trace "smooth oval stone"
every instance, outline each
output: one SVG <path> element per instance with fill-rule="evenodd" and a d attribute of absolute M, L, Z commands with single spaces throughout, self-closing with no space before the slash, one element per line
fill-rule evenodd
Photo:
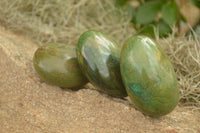
<path fill-rule="evenodd" d="M 120 71 L 119 56 L 120 58 L 120 48 L 116 43 L 115 41 L 114 41 L 106 35 L 100 32 L 96 31 L 87 31 L 81 35 L 77 44 L 77 56 L 80 67 L 82 71 L 91 83 L 101 91 L 109 95 L 116 97 L 122 97 L 127 96 L 127 94 L 121 78 Z"/>
<path fill-rule="evenodd" d="M 156 117 L 161 116 L 167 114 L 173 110 L 177 104 L 179 100 L 179 90 L 177 86 L 177 81 L 175 73 L 172 65 L 169 60 L 167 56 L 159 45 L 152 39 L 146 36 L 141 35 L 137 35 L 128 39 L 125 43 L 123 47 L 121 52 L 120 63 L 120 67 L 122 78 L 128 94 L 131 100 L 136 107 L 142 112 L 147 115 Z"/>
<path fill-rule="evenodd" d="M 37 50 L 34 55 L 33 61 L 35 70 L 36 70 L 40 77 L 42 79 L 48 83 L 54 85 L 62 87 L 70 88 L 74 88 L 79 87 L 84 85 L 88 82 L 87 78 L 83 75 L 78 64 L 78 63 L 76 55 L 76 50 L 75 46 L 62 44 L 56 43 L 52 43 L 41 47 L 37 49 Z"/>

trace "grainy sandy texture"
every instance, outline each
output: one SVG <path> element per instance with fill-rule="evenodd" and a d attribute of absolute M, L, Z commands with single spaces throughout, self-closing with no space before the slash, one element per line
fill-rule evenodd
<path fill-rule="evenodd" d="M 34 70 L 32 64 L 32 56 L 37 47 L 36 45 L 30 42 L 22 36 L 13 34 L 6 31 L 2 28 L 0 28 L 0 132 L 3 133 L 19 132 L 32 133 L 44 132 L 52 133 L 57 132 L 76 133 L 80 132 L 115 133 L 121 132 L 128 133 L 165 133 L 189 133 L 196 133 L 200 132 L 200 113 L 197 111 L 181 107 L 176 107 L 174 111 L 168 115 L 156 119 L 145 116 L 138 111 L 125 100 L 112 98 L 100 93 L 95 90 L 87 89 L 81 89 L 77 91 L 63 90 L 57 87 L 48 85 L 45 83 L 41 82 Z M 90 88 L 86 86 L 85 88 Z"/>

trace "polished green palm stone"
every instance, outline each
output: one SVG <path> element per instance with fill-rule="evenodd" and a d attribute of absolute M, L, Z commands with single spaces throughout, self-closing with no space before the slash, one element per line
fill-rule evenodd
<path fill-rule="evenodd" d="M 84 85 L 88 82 L 87 78 L 83 75 L 78 64 L 77 58 L 76 55 L 76 50 L 75 46 L 71 45 L 67 45 L 58 43 L 52 43 L 41 47 L 37 49 L 37 50 L 34 55 L 33 62 L 35 70 L 36 70 L 40 77 L 42 79 L 48 83 L 54 85 L 61 87 L 72 88 L 74 88 L 79 87 Z"/>
<path fill-rule="evenodd" d="M 114 41 L 106 35 L 100 32 L 96 31 L 87 31 L 81 35 L 77 44 L 77 56 L 80 67 L 82 71 L 91 83 L 95 86 L 101 91 L 109 95 L 116 97 L 122 97 L 127 96 L 127 94 L 124 85 L 123 85 L 120 73 L 120 66 L 119 62 L 120 58 L 120 48 L 116 43 L 115 41 Z"/>
<path fill-rule="evenodd" d="M 121 52 L 120 63 L 120 67 L 122 78 L 128 94 L 132 102 L 135 106 L 139 110 L 145 114 L 151 116 L 156 117 L 168 114 L 170 112 L 174 109 L 177 104 L 179 100 L 179 90 L 177 86 L 177 81 L 175 73 L 172 65 L 169 60 L 169 59 L 160 46 L 152 39 L 146 36 L 142 35 L 135 35 L 128 39 L 125 43 L 123 47 Z"/>

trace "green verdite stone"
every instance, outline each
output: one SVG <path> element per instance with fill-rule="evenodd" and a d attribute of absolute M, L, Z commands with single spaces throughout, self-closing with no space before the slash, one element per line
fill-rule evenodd
<path fill-rule="evenodd" d="M 77 58 L 76 55 L 76 50 L 75 46 L 62 44 L 58 43 L 52 43 L 41 47 L 37 49 L 37 50 L 34 55 L 33 61 L 35 70 L 36 70 L 40 77 L 42 79 L 48 83 L 54 85 L 62 87 L 70 88 L 74 88 L 79 87 L 84 85 L 88 82 L 87 78 L 83 75 L 78 64 Z"/>
<path fill-rule="evenodd" d="M 123 47 L 121 52 L 120 63 L 120 67 L 122 78 L 128 94 L 131 100 L 138 110 L 139 110 L 145 114 L 156 117 L 161 116 L 167 114 L 173 110 L 177 104 L 179 100 L 179 90 L 177 86 L 177 81 L 175 73 L 172 65 L 169 60 L 167 56 L 159 45 L 152 39 L 146 36 L 142 35 L 133 36 L 126 41 Z"/>
<path fill-rule="evenodd" d="M 100 32 L 91 30 L 86 32 L 81 35 L 77 44 L 77 56 L 79 64 L 80 67 L 82 71 L 91 83 L 95 86 L 101 91 L 112 96 L 117 97 L 122 97 L 127 96 L 127 94 L 124 85 L 123 85 L 120 73 L 120 66 L 119 62 L 120 58 L 120 48 L 116 43 L 115 41 L 114 41 L 106 35 Z"/>

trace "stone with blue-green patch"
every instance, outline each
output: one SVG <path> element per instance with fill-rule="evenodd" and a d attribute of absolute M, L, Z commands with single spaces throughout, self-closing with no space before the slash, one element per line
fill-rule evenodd
<path fill-rule="evenodd" d="M 120 58 L 120 48 L 115 41 L 110 38 L 110 37 L 106 35 L 101 32 L 100 32 L 92 30 L 85 32 L 81 35 L 77 44 L 77 56 L 80 67 L 85 76 L 86 76 L 91 83 L 101 91 L 109 95 L 116 97 L 123 97 L 127 96 L 127 93 L 124 86 L 122 82 L 120 71 L 120 66 L 119 62 Z"/>
<path fill-rule="evenodd" d="M 179 91 L 177 83 L 176 75 L 174 71 L 173 67 L 169 59 L 157 42 L 150 38 L 146 36 L 142 35 L 135 35 L 128 39 L 123 46 L 121 51 L 120 64 L 121 75 L 128 94 L 132 102 L 135 106 L 139 110 L 145 114 L 156 117 L 168 114 L 175 108 L 178 103 L 179 99 Z"/>

